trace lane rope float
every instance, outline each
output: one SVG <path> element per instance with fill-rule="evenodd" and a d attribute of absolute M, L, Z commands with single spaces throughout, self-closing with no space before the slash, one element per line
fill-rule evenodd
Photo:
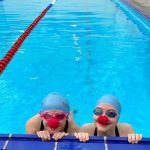
<path fill-rule="evenodd" d="M 52 0 L 52 1 L 41 13 L 29 26 L 25 31 L 16 41 L 6 54 L 0 61 L 0 75 L 1 75 L 3 71 L 4 71 L 6 67 L 12 59 L 18 50 L 20 46 L 21 46 L 24 41 L 28 36 L 34 28 L 38 23 L 45 15 L 50 8 L 55 4 L 56 0 Z"/>

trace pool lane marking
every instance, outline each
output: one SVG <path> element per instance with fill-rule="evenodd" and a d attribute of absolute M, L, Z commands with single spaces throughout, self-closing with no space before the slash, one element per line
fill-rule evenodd
<path fill-rule="evenodd" d="M 54 149 L 55 150 L 57 150 L 58 144 L 58 142 L 55 142 Z"/>
<path fill-rule="evenodd" d="M 108 148 L 107 137 L 108 136 L 104 136 L 104 140 L 105 150 L 110 150 Z"/>
<path fill-rule="evenodd" d="M 6 140 L 2 149 L 2 150 L 6 150 L 8 144 L 10 139 L 11 139 L 12 135 L 13 134 L 9 134 L 8 139 L 9 140 Z"/>

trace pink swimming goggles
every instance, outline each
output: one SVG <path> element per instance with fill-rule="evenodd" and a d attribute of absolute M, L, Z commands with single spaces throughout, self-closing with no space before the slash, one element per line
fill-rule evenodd
<path fill-rule="evenodd" d="M 47 122 L 48 127 L 55 129 L 59 127 L 60 123 L 60 121 L 61 121 L 66 118 L 67 118 L 69 114 L 67 113 L 62 113 L 64 112 L 60 113 L 55 113 L 43 112 L 38 113 L 40 114 L 41 118 L 45 119 Z"/>
<path fill-rule="evenodd" d="M 54 118 L 60 120 L 62 120 L 66 118 L 66 116 L 67 118 L 69 114 L 67 113 L 62 113 L 64 112 L 60 113 L 53 113 L 45 112 L 41 112 L 39 113 L 41 117 L 47 121 Z"/>

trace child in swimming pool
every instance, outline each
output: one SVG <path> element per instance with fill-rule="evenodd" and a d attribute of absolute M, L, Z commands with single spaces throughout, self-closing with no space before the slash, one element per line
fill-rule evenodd
<path fill-rule="evenodd" d="M 106 95 L 104 96 L 98 100 L 97 104 L 93 112 L 93 115 L 94 123 L 91 124 L 87 124 L 83 125 L 79 132 L 78 132 L 74 134 L 80 141 L 85 142 L 89 140 L 89 136 L 115 136 L 128 137 L 128 141 L 133 144 L 136 143 L 137 143 L 142 139 L 142 135 L 140 134 L 135 134 L 133 129 L 132 126 L 126 123 L 121 123 L 123 124 L 118 123 L 118 120 L 120 116 L 121 111 L 121 107 L 119 102 L 117 98 L 111 95 Z"/>
<path fill-rule="evenodd" d="M 79 128 L 75 122 L 74 121 L 71 115 L 69 105 L 66 99 L 61 95 L 57 93 L 51 93 L 43 100 L 42 107 L 42 111 L 38 114 L 29 119 L 26 123 L 26 133 L 29 134 L 36 134 L 43 140 L 50 140 L 51 138 L 55 139 L 56 140 L 61 139 L 61 138 L 70 134 L 70 135 L 79 130 Z"/>

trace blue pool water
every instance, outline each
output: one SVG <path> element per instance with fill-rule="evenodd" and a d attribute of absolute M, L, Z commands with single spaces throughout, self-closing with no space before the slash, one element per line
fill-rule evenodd
<path fill-rule="evenodd" d="M 59 0 L 53 8 L 47 14 L 33 31 L 23 44 L 14 58 L 0 77 L 0 104 L 1 118 L 0 133 L 25 133 L 24 125 L 27 119 L 39 112 L 42 99 L 50 92 L 57 91 L 61 93 L 67 97 L 70 103 L 72 108 L 75 112 L 75 119 L 81 125 L 87 122 L 92 122 L 92 112 L 97 98 L 107 93 L 112 93 L 119 97 L 122 105 L 122 113 L 120 118 L 120 122 L 126 122 L 132 124 L 137 133 L 143 133 L 145 137 L 150 137 L 150 127 L 146 125 L 150 120 L 150 113 L 149 109 L 150 103 L 150 40 L 150 36 L 141 30 L 135 22 L 111 0 L 86 0 L 88 1 L 81 0 L 71 1 Z M 49 0 L 28 0 L 24 1 L 16 0 L 0 1 L 0 60 L 17 39 L 29 25 L 49 3 Z"/>

